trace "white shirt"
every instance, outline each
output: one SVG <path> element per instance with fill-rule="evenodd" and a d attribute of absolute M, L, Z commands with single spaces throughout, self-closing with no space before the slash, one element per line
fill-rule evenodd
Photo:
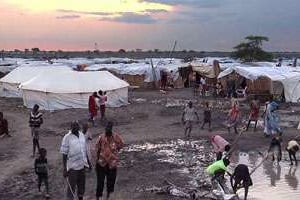
<path fill-rule="evenodd" d="M 87 157 L 86 146 L 86 142 L 85 135 L 81 132 L 79 132 L 79 137 L 71 133 L 71 130 L 69 133 L 64 136 L 60 150 L 61 154 L 67 155 L 67 168 L 68 172 L 71 169 L 76 170 L 80 170 L 84 168 L 85 166 L 88 167 Z"/>
<path fill-rule="evenodd" d="M 300 145 L 296 142 L 298 141 L 292 140 L 288 142 L 287 149 L 289 150 L 296 146 L 300 147 L 298 146 Z"/>
<path fill-rule="evenodd" d="M 185 115 L 184 113 L 184 120 L 187 121 L 194 121 L 195 117 L 195 109 L 193 107 L 191 108 L 187 106 L 184 111 Z"/>

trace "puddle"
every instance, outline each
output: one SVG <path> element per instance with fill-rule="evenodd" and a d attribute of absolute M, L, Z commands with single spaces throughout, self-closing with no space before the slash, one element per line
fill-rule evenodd
<path fill-rule="evenodd" d="M 249 191 L 249 200 L 265 200 L 263 199 L 281 200 L 285 199 L 292 200 L 296 200 L 300 199 L 299 181 L 300 175 L 300 166 L 297 167 L 289 165 L 288 156 L 286 152 L 283 152 L 283 161 L 278 164 L 280 165 L 274 163 L 270 161 L 266 161 L 251 176 L 254 184 Z M 257 152 L 252 152 L 246 153 L 240 152 L 232 157 L 235 163 L 239 163 L 248 165 L 251 171 L 253 167 L 261 162 L 262 158 Z M 240 198 L 243 197 L 243 189 L 239 193 Z M 299 154 L 298 157 L 299 160 Z"/>
<path fill-rule="evenodd" d="M 139 153 L 155 155 L 157 156 L 156 161 L 150 161 L 175 165 L 176 167 L 171 170 L 172 176 L 182 176 L 186 178 L 187 182 L 176 185 L 181 188 L 200 188 L 201 191 L 205 190 L 208 191 L 212 188 L 207 184 L 208 176 L 204 171 L 209 164 L 209 163 L 213 162 L 214 156 L 212 152 L 210 144 L 206 140 L 188 141 L 179 139 L 177 140 L 167 141 L 159 143 L 147 143 L 136 145 L 131 145 L 125 148 L 123 152 L 139 154 Z M 289 165 L 288 154 L 283 151 L 283 161 L 278 165 L 270 161 L 265 161 L 251 176 L 254 184 L 249 191 L 248 200 L 263 200 L 267 199 L 280 200 L 285 199 L 292 200 L 296 200 L 300 199 L 300 188 L 299 184 L 300 172 L 300 161 L 299 163 L 299 167 L 291 166 Z M 258 151 L 254 151 L 250 152 L 235 152 L 231 158 L 230 172 L 233 172 L 234 168 L 238 164 L 245 164 L 249 166 L 250 171 L 261 162 L 263 158 Z M 243 200 L 244 190 L 238 190 L 239 198 Z M 229 185 L 229 177 L 227 176 L 228 181 L 227 182 Z"/>

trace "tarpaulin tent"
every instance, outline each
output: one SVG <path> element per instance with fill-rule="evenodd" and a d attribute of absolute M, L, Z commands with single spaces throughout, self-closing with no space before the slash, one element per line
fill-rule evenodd
<path fill-rule="evenodd" d="M 116 107 L 128 104 L 128 83 L 118 78 L 109 72 L 105 71 L 86 72 L 70 71 L 65 71 L 57 72 L 51 71 L 53 72 L 42 73 L 29 81 L 21 84 L 20 87 L 23 92 L 23 100 L 26 107 L 32 108 L 37 103 L 42 109 L 49 110 L 55 110 L 73 108 L 88 108 L 88 101 L 89 97 L 93 92 L 101 90 L 107 92 L 108 100 L 107 105 L 111 107 Z"/>
<path fill-rule="evenodd" d="M 5 97 L 22 97 L 22 92 L 19 88 L 20 84 L 30 80 L 31 79 L 42 73 L 46 72 L 55 71 L 55 72 L 60 71 L 72 71 L 72 69 L 66 66 L 56 65 L 52 65 L 50 66 L 44 66 L 36 67 L 38 66 L 32 67 L 28 66 L 24 67 L 19 67 L 13 70 L 5 76 L 4 77 L 0 79 L 0 96 Z"/>
<path fill-rule="evenodd" d="M 280 82 L 283 86 L 284 90 L 285 98 L 287 102 L 297 102 L 297 101 L 300 97 L 300 87 L 299 83 L 300 79 L 300 68 L 296 67 L 260 67 L 240 66 L 234 66 L 236 67 L 231 67 L 225 70 L 219 74 L 218 78 L 226 77 L 227 76 L 234 72 L 248 79 L 253 81 L 258 79 L 262 77 L 266 77 L 276 84 L 276 83 Z M 271 86 L 276 89 L 277 86 Z M 271 87 L 270 90 L 272 89 Z"/>

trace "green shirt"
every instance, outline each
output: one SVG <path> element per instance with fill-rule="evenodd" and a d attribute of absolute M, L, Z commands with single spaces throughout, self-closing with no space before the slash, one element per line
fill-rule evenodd
<path fill-rule="evenodd" d="M 206 170 L 207 173 L 211 175 L 214 175 L 216 171 L 221 170 L 222 170 L 226 171 L 227 169 L 223 161 L 224 160 L 221 160 L 217 161 L 210 165 Z"/>

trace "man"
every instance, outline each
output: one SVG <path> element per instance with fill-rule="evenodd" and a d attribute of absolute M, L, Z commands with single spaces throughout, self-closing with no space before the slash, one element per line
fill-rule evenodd
<path fill-rule="evenodd" d="M 212 135 L 211 142 L 214 148 L 214 150 L 216 154 L 217 160 L 221 160 L 223 155 L 223 153 L 224 151 L 229 152 L 230 148 L 230 145 L 228 141 L 227 141 L 222 137 L 218 135 L 214 135 L 213 137 Z"/>
<path fill-rule="evenodd" d="M 271 157 L 272 155 L 272 161 L 275 161 L 275 157 L 278 163 L 281 161 L 282 155 L 281 145 L 282 139 L 278 136 L 274 137 L 273 137 L 270 144 L 268 152 Z"/>
<path fill-rule="evenodd" d="M 182 114 L 182 122 L 183 122 L 185 126 L 185 130 L 184 135 L 188 137 L 190 137 L 190 136 L 192 129 L 192 125 L 194 120 L 194 116 L 198 117 L 197 118 L 197 121 L 199 121 L 199 117 L 197 113 L 193 107 L 193 104 L 190 100 L 188 104 L 188 105 L 184 110 Z"/>
<path fill-rule="evenodd" d="M 2 112 L 0 112 L 0 137 L 4 137 L 6 136 L 11 137 L 11 135 L 9 135 L 8 127 L 8 123 L 6 119 L 4 117 Z"/>
<path fill-rule="evenodd" d="M 29 125 L 31 128 L 31 133 L 33 141 L 33 153 L 32 157 L 35 157 L 36 148 L 37 148 L 39 152 L 40 149 L 39 140 L 39 135 L 41 123 L 42 125 L 43 123 L 42 113 L 39 112 L 39 105 L 35 104 L 31 113 L 30 114 Z"/>
<path fill-rule="evenodd" d="M 259 117 L 259 113 L 260 105 L 256 95 L 254 96 L 254 100 L 251 101 L 250 106 L 250 114 L 249 119 L 246 130 L 246 132 L 249 128 L 251 121 L 254 121 L 255 123 L 254 127 L 254 131 L 256 131 L 257 122 Z"/>
<path fill-rule="evenodd" d="M 60 151 L 63 155 L 63 174 L 65 178 L 67 178 L 68 185 L 67 198 L 68 200 L 72 200 L 76 199 L 75 194 L 77 188 L 77 194 L 78 200 L 83 200 L 85 189 L 85 167 L 89 167 L 87 159 L 86 146 L 86 142 L 84 134 L 80 132 L 80 128 L 79 123 L 75 121 L 71 123 L 71 129 L 69 133 L 64 136 L 61 147 Z"/>
<path fill-rule="evenodd" d="M 97 185 L 96 200 L 102 200 L 105 178 L 106 180 L 106 187 L 107 191 L 106 195 L 107 199 L 111 199 L 115 186 L 117 174 L 117 167 L 119 163 L 119 152 L 124 145 L 124 143 L 121 137 L 118 133 L 113 132 L 113 123 L 108 121 L 105 131 L 105 133 L 100 135 L 95 149 L 96 151 L 97 162 L 96 167 L 97 181 Z"/>
<path fill-rule="evenodd" d="M 296 154 L 299 150 L 299 145 L 297 141 L 295 140 L 291 140 L 290 142 L 289 140 L 286 150 L 288 151 L 290 160 L 291 161 L 291 165 L 293 165 L 293 159 L 291 158 L 294 158 L 295 164 L 297 167 L 297 163 Z"/>
<path fill-rule="evenodd" d="M 245 190 L 244 200 L 247 200 L 249 186 L 251 186 L 253 185 L 252 180 L 250 176 L 249 170 L 247 166 L 243 164 L 239 164 L 235 169 L 233 174 L 230 179 L 231 185 L 233 189 L 234 193 L 236 193 L 239 188 L 244 188 Z"/>

